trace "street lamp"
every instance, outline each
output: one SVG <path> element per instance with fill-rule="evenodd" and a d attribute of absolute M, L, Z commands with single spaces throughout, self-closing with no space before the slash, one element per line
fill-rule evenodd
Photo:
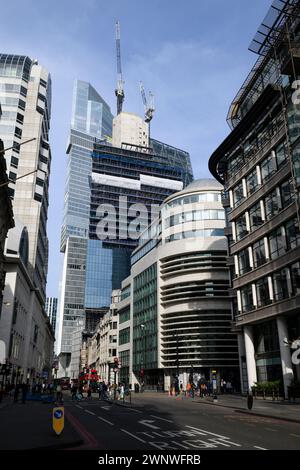
<path fill-rule="evenodd" d="M 173 332 L 173 338 L 175 338 L 176 342 L 176 374 L 178 378 L 179 381 L 179 356 L 178 339 L 178 335 L 177 330 L 174 334 Z"/>
<path fill-rule="evenodd" d="M 145 324 L 141 324 L 140 326 L 142 330 L 142 366 L 144 367 L 141 367 L 140 371 L 141 383 L 143 378 L 144 381 L 144 377 L 146 362 L 146 336 L 145 334 L 146 328 Z M 143 391 L 142 384 L 141 386 L 141 392 Z M 143 375 L 142 373 L 143 370 Z"/>

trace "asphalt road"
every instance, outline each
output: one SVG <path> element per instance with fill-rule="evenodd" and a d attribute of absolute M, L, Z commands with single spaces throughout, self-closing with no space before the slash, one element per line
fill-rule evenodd
<path fill-rule="evenodd" d="M 300 449 L 300 424 L 290 423 L 275 419 L 254 416 L 238 413 L 231 409 L 206 405 L 189 399 L 182 400 L 159 394 L 149 395 L 145 394 L 133 395 L 132 404 L 129 408 L 93 399 L 72 402 L 67 396 L 65 400 L 65 408 L 67 417 L 85 442 L 81 449 L 118 450 L 182 450 L 221 449 L 242 450 L 247 449 L 260 450 L 281 449 L 279 450 Z"/>

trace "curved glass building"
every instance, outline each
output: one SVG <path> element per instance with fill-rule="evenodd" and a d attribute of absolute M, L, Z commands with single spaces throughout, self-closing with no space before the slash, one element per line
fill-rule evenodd
<path fill-rule="evenodd" d="M 158 385 L 166 390 L 179 376 L 179 380 L 185 387 L 192 373 L 195 383 L 203 376 L 209 381 L 212 377 L 212 371 L 216 369 L 219 380 L 223 378 L 230 381 L 237 386 L 239 381 L 237 343 L 236 335 L 231 331 L 231 311 L 229 295 L 229 274 L 226 261 L 227 255 L 227 244 L 224 232 L 225 221 L 224 210 L 221 203 L 221 184 L 211 179 L 202 179 L 190 183 L 185 189 L 170 196 L 164 201 L 159 217 L 142 237 L 139 246 L 133 253 L 132 258 L 131 276 L 123 281 L 123 290 L 128 292 L 130 283 L 130 322 L 119 322 L 119 337 L 122 338 L 122 330 L 130 328 L 127 345 L 123 344 L 119 346 L 120 356 L 129 350 L 131 355 L 129 380 L 133 383 L 144 381 L 146 388 L 156 388 Z M 128 299 L 123 298 L 119 306 L 119 313 L 122 317 L 124 309 L 128 308 Z"/>

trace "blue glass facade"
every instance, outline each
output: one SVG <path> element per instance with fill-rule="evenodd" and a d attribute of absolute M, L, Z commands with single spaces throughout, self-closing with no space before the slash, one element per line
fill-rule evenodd
<path fill-rule="evenodd" d="M 112 137 L 112 122 L 113 116 L 108 105 L 91 85 L 85 81 L 76 80 L 74 85 L 73 96 L 73 103 L 71 128 L 97 138 L 102 138 L 106 136 Z"/>
<path fill-rule="evenodd" d="M 97 309 L 109 306 L 111 302 L 111 293 L 113 289 L 119 288 L 122 280 L 129 275 L 129 267 L 131 250 L 124 248 L 113 247 L 113 248 L 108 247 L 99 240 L 88 240 L 88 248 L 86 268 L 85 307 Z"/>
<path fill-rule="evenodd" d="M 90 180 L 92 169 L 92 156 L 95 143 L 106 135 L 111 136 L 113 117 L 107 104 L 89 83 L 77 80 L 74 85 L 70 136 L 67 150 L 68 158 L 64 207 L 64 215 L 61 234 L 61 249 L 65 254 L 59 318 L 58 352 L 70 354 L 72 347 L 72 334 L 77 327 L 79 320 L 85 324 L 87 317 L 85 301 L 86 297 L 86 287 L 89 283 L 92 275 L 87 266 L 93 270 L 94 266 L 89 263 L 93 256 L 93 252 L 89 255 L 90 246 L 89 241 L 90 197 L 91 197 Z M 100 277 L 95 275 L 94 286 Z M 94 301 L 93 307 L 98 302 Z M 91 301 L 87 304 L 91 307 Z"/>

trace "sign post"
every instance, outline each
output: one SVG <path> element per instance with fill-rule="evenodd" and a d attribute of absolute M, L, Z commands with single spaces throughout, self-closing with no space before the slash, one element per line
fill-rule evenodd
<path fill-rule="evenodd" d="M 52 419 L 53 429 L 57 435 L 60 435 L 62 432 L 64 428 L 64 407 L 62 406 L 58 407 L 54 407 L 53 410 L 52 415 Z"/>
<path fill-rule="evenodd" d="M 218 400 L 217 393 L 217 372 L 216 370 L 212 370 L 212 380 L 213 396 L 213 400 L 214 402 Z"/>

